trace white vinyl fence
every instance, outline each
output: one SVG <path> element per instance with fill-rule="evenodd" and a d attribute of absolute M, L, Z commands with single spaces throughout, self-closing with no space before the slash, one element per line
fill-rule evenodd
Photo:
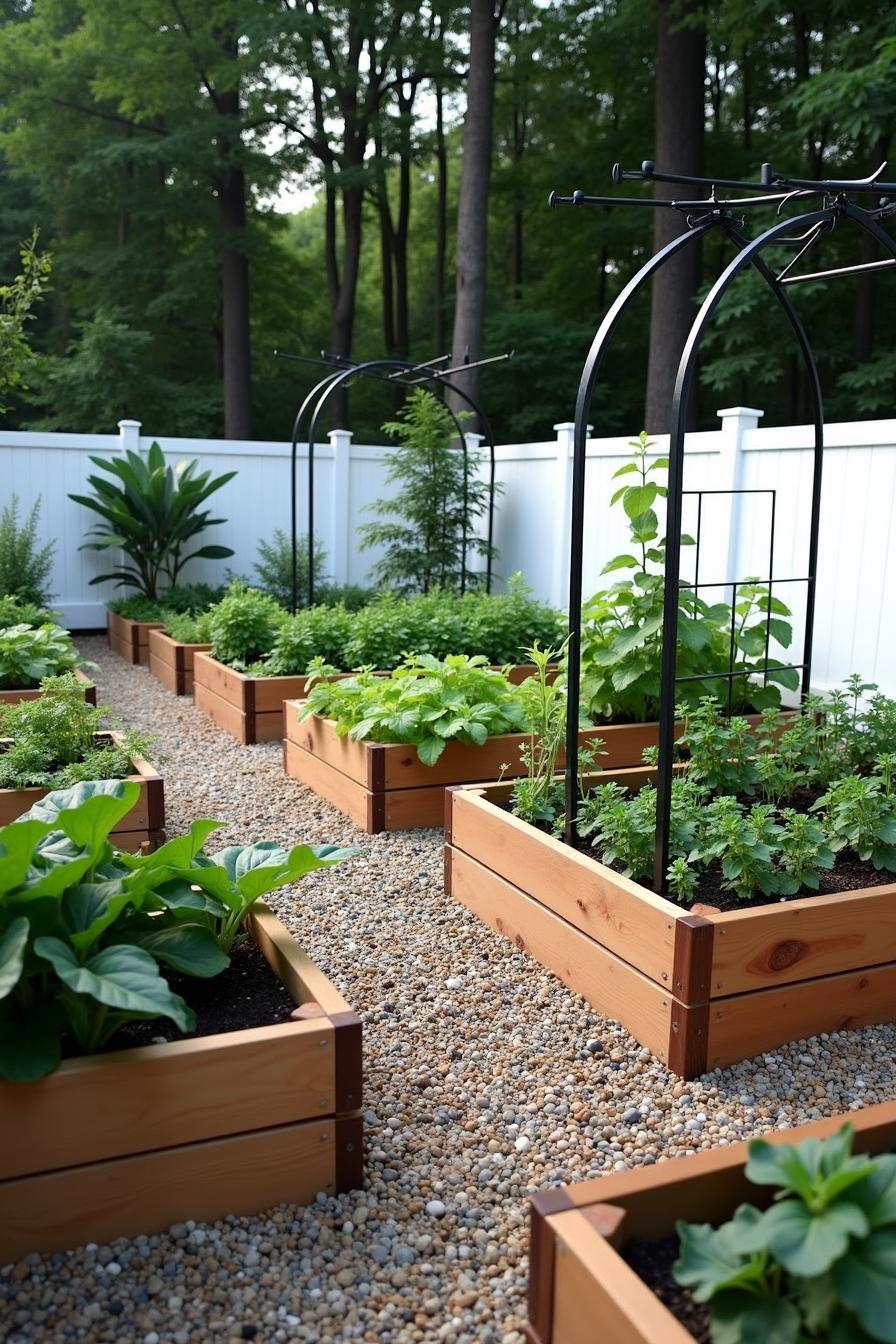
<path fill-rule="evenodd" d="M 896 692 L 896 419 L 827 425 L 826 433 L 813 682 L 829 687 L 854 670 Z M 710 584 L 752 575 L 775 580 L 777 594 L 794 609 L 795 662 L 802 642 L 805 584 L 791 581 L 806 576 L 813 453 L 811 426 L 760 429 L 761 411 L 740 407 L 719 411 L 720 429 L 688 436 L 684 489 L 705 492 L 701 502 L 692 492 L 685 499 L 685 530 L 695 536 L 700 516 L 700 582 Z M 108 558 L 77 549 L 94 517 L 67 496 L 86 491 L 92 455 L 110 456 L 124 448 L 147 448 L 152 440 L 136 421 L 121 421 L 118 435 L 0 432 L 0 504 L 16 493 L 24 512 L 40 496 L 42 537 L 56 539 L 55 601 L 74 630 L 100 627 L 111 585 L 89 586 L 90 578 L 108 568 Z M 550 441 L 496 447 L 498 495 L 495 524 L 499 580 L 520 569 L 539 596 L 565 606 L 569 549 L 572 424 L 561 423 Z M 197 457 L 216 474 L 234 469 L 239 474 L 212 499 L 215 514 L 228 519 L 207 538 L 234 548 L 231 569 L 251 576 L 258 539 L 289 528 L 289 443 L 159 438 L 162 449 L 173 459 Z M 350 432 L 334 431 L 315 451 L 315 530 L 327 550 L 327 573 L 335 582 L 364 582 L 377 553 L 359 551 L 355 533 L 367 503 L 386 495 L 385 446 L 353 444 Z M 585 593 L 602 586 L 601 566 L 627 544 L 626 520 L 620 506 L 608 509 L 613 474 L 631 453 L 626 437 L 589 440 L 585 542 Z M 307 448 L 300 444 L 298 470 L 299 528 L 307 527 Z M 198 561 L 188 577 L 221 580 L 222 564 Z M 695 547 L 683 551 L 683 578 L 694 578 Z M 769 551 L 772 507 L 775 515 L 774 552 Z M 655 452 L 664 452 L 667 443 L 658 437 Z"/>

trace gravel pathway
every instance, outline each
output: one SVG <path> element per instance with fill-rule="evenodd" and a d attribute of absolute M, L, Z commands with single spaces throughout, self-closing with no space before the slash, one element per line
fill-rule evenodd
<path fill-rule="evenodd" d="M 525 1314 L 527 1194 L 539 1188 L 682 1154 L 896 1096 L 896 1027 L 814 1038 L 687 1084 L 678 1081 L 618 1026 L 595 1014 L 574 994 L 443 894 L 441 834 L 431 830 L 361 838 L 345 818 L 281 772 L 279 743 L 242 748 L 193 709 L 190 699 L 175 700 L 144 669 L 127 666 L 98 639 L 84 639 L 81 650 L 98 663 L 99 696 L 128 722 L 157 733 L 163 745 L 169 835 L 200 815 L 229 819 L 216 843 L 270 838 L 288 846 L 301 840 L 365 844 L 369 856 L 311 877 L 271 901 L 280 915 L 365 1020 L 366 1189 L 299 1208 L 284 1205 L 257 1217 L 175 1226 L 168 1233 L 27 1260 L 0 1270 L 0 1337 L 21 1344 L 76 1340 L 142 1344 L 191 1344 L 198 1341 L 443 1341 L 447 1344 L 521 1344 Z"/>

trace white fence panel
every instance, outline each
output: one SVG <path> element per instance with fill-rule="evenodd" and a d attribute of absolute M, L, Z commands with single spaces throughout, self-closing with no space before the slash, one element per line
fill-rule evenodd
<path fill-rule="evenodd" d="M 896 420 L 826 426 L 813 682 L 830 687 L 855 670 L 896 694 Z M 700 582 L 719 584 L 749 575 L 768 578 L 770 517 L 774 497 L 775 535 L 772 577 L 794 614 L 793 662 L 801 661 L 806 584 L 784 582 L 806 576 L 813 457 L 811 427 L 759 428 L 762 411 L 736 407 L 720 412 L 720 429 L 687 436 L 684 489 L 704 492 L 700 505 Z M 57 541 L 51 587 L 68 623 L 75 629 L 101 626 L 111 586 L 90 587 L 89 579 L 109 567 L 106 558 L 77 549 L 93 517 L 67 496 L 85 492 L 91 454 L 112 455 L 125 446 L 147 448 L 152 441 L 134 421 L 122 421 L 118 436 L 0 432 L 0 504 L 17 494 L 23 513 L 41 498 L 41 537 Z M 572 449 L 572 424 L 557 424 L 554 440 L 496 447 L 496 479 L 503 487 L 497 498 L 494 540 L 500 554 L 495 567 L 498 583 L 519 569 L 540 597 L 565 606 L 568 577 Z M 238 473 L 210 502 L 226 521 L 208 537 L 234 548 L 230 569 L 251 576 L 259 539 L 290 525 L 290 444 L 161 438 L 160 446 L 173 459 L 198 457 L 204 468 Z M 326 549 L 328 574 L 337 582 L 367 582 L 378 553 L 360 550 L 356 528 L 371 517 L 365 506 L 388 495 L 384 446 L 354 444 L 348 431 L 333 431 L 315 450 L 314 530 Z M 614 488 L 635 478 L 613 476 L 631 452 L 627 438 L 589 440 L 586 472 L 585 595 L 613 581 L 600 573 L 608 559 L 628 546 L 627 521 L 621 507 L 608 508 Z M 298 529 L 307 529 L 307 447 L 300 444 L 297 471 Z M 684 530 L 697 533 L 698 500 L 690 493 L 684 503 Z M 220 579 L 223 565 L 201 561 L 184 577 Z M 682 557 L 682 578 L 694 579 L 696 551 L 686 547 Z M 665 455 L 668 440 L 660 437 L 652 452 Z M 489 463 L 484 455 L 479 472 L 486 477 Z M 705 590 L 709 599 L 725 590 Z"/>

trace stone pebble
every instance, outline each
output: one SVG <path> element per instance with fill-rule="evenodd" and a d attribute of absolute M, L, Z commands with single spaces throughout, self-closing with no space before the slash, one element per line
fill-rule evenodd
<path fill-rule="evenodd" d="M 629 1036 L 443 893 L 441 834 L 435 830 L 363 836 L 336 810 L 282 774 L 279 743 L 242 748 L 193 708 L 190 698 L 175 699 L 142 669 L 126 665 L 95 638 L 78 644 L 98 665 L 99 698 L 130 724 L 159 735 L 170 835 L 202 815 L 226 821 L 211 846 L 263 839 L 362 844 L 368 856 L 319 873 L 271 898 L 278 914 L 364 1019 L 366 1170 L 364 1190 L 205 1224 L 188 1219 L 163 1232 L 26 1260 L 0 1269 L 0 1317 L 8 1344 L 203 1344 L 256 1339 L 264 1344 L 364 1341 L 368 1344 L 522 1344 L 525 1312 L 528 1195 L 544 1187 L 651 1164 L 896 1096 L 896 1027 L 822 1035 L 683 1084 Z"/>

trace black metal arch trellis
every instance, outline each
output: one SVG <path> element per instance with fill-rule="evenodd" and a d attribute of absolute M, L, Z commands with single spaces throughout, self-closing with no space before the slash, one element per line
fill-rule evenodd
<path fill-rule="evenodd" d="M 654 889 L 663 890 L 668 866 L 673 768 L 685 422 L 702 336 L 731 283 L 749 266 L 756 268 L 783 309 L 800 348 L 810 383 L 815 433 L 808 572 L 803 580 L 807 586 L 803 660 L 793 666 L 802 672 L 802 694 L 809 689 L 813 635 L 823 456 L 823 408 L 820 381 L 808 335 L 782 287 L 808 280 L 896 267 L 896 241 L 877 221 L 896 209 L 886 198 L 873 210 L 864 210 L 848 199 L 848 193 L 895 192 L 896 184 L 879 181 L 885 165 L 868 178 L 853 182 L 786 179 L 764 164 L 760 183 L 695 178 L 657 172 L 648 160 L 634 173 L 614 166 L 613 179 L 658 180 L 711 190 L 705 199 L 680 201 L 645 198 L 592 197 L 578 191 L 568 198 L 551 197 L 551 204 L 633 205 L 675 209 L 687 216 L 688 230 L 647 261 L 617 296 L 601 323 L 584 366 L 576 404 L 570 554 L 568 696 L 566 746 L 566 839 L 576 843 L 577 768 L 580 698 L 585 461 L 589 410 L 604 352 L 626 308 L 655 272 L 682 248 L 719 226 L 739 249 L 711 289 L 695 319 L 682 352 L 674 391 L 670 432 L 662 645 Z M 842 219 L 852 220 L 890 251 L 890 260 L 795 275 L 787 274 L 814 242 Z M 821 195 L 821 207 L 779 221 L 750 242 L 735 222 L 733 211 L 777 204 L 779 213 L 789 201 Z M 800 244 L 799 251 L 776 277 L 760 254 L 768 247 L 781 243 Z M 718 186 L 755 194 L 726 201 L 716 198 Z M 739 580 L 720 585 L 731 588 L 733 605 Z M 764 675 L 770 671 L 767 637 Z M 715 672 L 704 680 L 725 679 Z M 729 666 L 728 681 L 738 674 Z M 769 593 L 774 575 L 768 573 Z"/>
<path fill-rule="evenodd" d="M 421 363 L 392 357 L 353 363 L 340 357 L 313 357 L 296 355 L 285 351 L 275 351 L 276 356 L 306 363 L 325 365 L 331 370 L 313 386 L 302 402 L 294 420 L 291 447 L 292 611 L 297 609 L 297 450 L 303 423 L 310 408 L 314 404 L 308 431 L 308 532 L 309 602 L 313 601 L 314 583 L 314 453 L 319 419 L 333 393 L 353 377 L 363 377 L 408 387 L 431 383 L 458 396 L 473 412 L 483 433 L 489 455 L 486 591 L 491 592 L 496 480 L 495 442 L 489 421 L 477 400 L 454 382 L 451 375 L 487 364 L 504 361 L 512 357 L 512 351 L 502 355 L 469 362 L 455 369 L 440 370 L 434 366 L 447 360 L 448 356 Z M 469 451 L 459 416 L 448 406 L 464 457 L 464 491 L 468 488 Z M 466 511 L 464 507 L 463 555 L 466 555 L 468 541 Z M 465 589 L 465 566 L 461 576 L 461 591 Z"/>

